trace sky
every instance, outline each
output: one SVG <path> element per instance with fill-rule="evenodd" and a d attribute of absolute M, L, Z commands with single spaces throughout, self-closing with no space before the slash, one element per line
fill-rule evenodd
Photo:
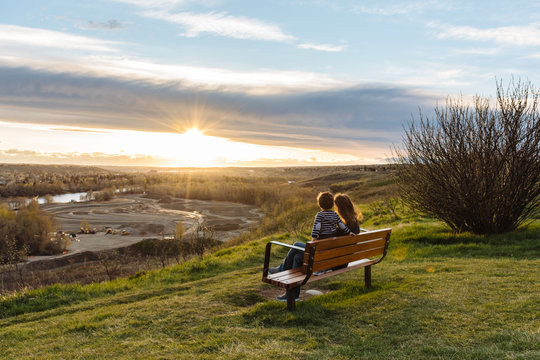
<path fill-rule="evenodd" d="M 146 166 L 281 166 L 385 163 L 392 155 L 392 146 L 400 146 L 405 126 L 422 112 L 430 116 L 436 104 L 443 105 L 448 97 L 494 96 L 497 81 L 509 82 L 514 77 L 540 86 L 540 1 L 449 1 L 427 0 L 380 1 L 272 0 L 265 1 L 187 0 L 163 0 L 23 1 L 0 0 L 0 162 Z"/>

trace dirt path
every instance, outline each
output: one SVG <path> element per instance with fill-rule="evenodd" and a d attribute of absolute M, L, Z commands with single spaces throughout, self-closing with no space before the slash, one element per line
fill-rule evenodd
<path fill-rule="evenodd" d="M 76 233 L 80 230 L 81 222 L 86 221 L 90 223 L 91 227 L 98 230 L 96 234 L 83 234 L 77 235 L 77 239 L 69 246 L 67 254 L 52 256 L 39 256 L 28 259 L 33 261 L 59 257 L 85 251 L 97 251 L 125 247 L 147 238 L 173 235 L 177 221 L 182 221 L 188 234 L 192 232 L 198 222 L 215 229 L 215 238 L 222 241 L 227 241 L 261 221 L 262 213 L 258 208 L 247 205 L 227 202 L 180 199 L 172 199 L 170 203 L 161 204 L 156 200 L 143 197 L 139 195 L 122 195 L 122 197 L 105 202 L 57 203 L 42 205 L 43 210 L 54 214 L 59 224 L 59 228 L 66 233 Z M 107 227 L 117 230 L 118 234 L 114 235 L 104 233 Z M 123 231 L 129 235 L 120 235 Z"/>

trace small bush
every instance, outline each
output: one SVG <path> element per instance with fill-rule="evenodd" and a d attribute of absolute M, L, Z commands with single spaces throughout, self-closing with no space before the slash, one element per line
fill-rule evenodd
<path fill-rule="evenodd" d="M 115 194 L 115 189 L 111 187 L 107 188 L 104 189 L 104 190 L 97 192 L 93 193 L 94 197 L 96 201 L 108 201 L 114 198 Z"/>

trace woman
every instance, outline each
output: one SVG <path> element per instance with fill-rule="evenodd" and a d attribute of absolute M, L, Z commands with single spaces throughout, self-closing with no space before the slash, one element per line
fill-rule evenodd
<path fill-rule="evenodd" d="M 339 193 L 335 195 L 334 200 L 335 210 L 352 233 L 358 234 L 360 231 L 359 223 L 361 222 L 362 218 L 362 214 L 356 211 L 355 207 L 351 200 L 348 196 L 344 194 Z M 337 229 L 337 236 L 347 235 L 349 233 L 345 233 Z"/>
<path fill-rule="evenodd" d="M 343 221 L 348 228 L 350 229 L 351 233 L 357 234 L 360 233 L 360 228 L 359 224 L 363 218 L 362 214 L 357 212 L 351 200 L 348 196 L 344 194 L 339 193 L 334 196 L 334 203 L 336 211 Z M 345 268 L 349 265 L 348 264 L 344 264 L 330 269 L 331 270 L 337 270 Z M 337 236 L 347 235 L 349 233 L 345 233 L 337 229 Z M 326 271 L 322 271 L 319 273 L 323 273 Z"/>

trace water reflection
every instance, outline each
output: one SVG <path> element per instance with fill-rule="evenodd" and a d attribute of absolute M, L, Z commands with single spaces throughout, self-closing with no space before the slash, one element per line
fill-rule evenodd
<path fill-rule="evenodd" d="M 52 200 L 52 202 L 57 203 L 66 203 L 73 202 L 88 201 L 89 199 L 87 198 L 88 194 L 87 192 L 79 192 L 75 193 L 70 193 L 58 195 L 51 196 Z M 41 204 L 45 204 L 49 201 L 44 197 L 38 197 L 38 203 Z"/>

